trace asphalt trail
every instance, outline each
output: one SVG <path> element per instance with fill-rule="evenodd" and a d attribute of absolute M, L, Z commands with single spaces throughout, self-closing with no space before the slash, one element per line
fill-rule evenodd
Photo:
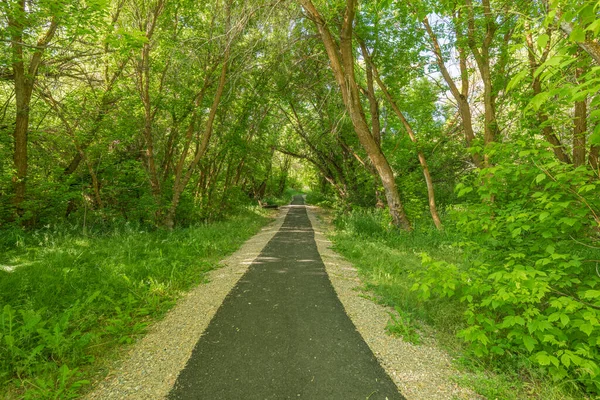
<path fill-rule="evenodd" d="M 346 314 L 332 287 L 317 249 L 312 228 L 301 196 L 296 196 L 281 228 L 228 295 L 194 349 L 192 356 L 182 371 L 169 395 L 169 399 L 213 399 L 217 400 L 258 399 L 384 399 L 403 399 Z"/>

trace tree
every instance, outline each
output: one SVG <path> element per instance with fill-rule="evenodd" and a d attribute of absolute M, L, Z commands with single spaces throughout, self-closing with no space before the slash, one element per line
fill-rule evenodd
<path fill-rule="evenodd" d="M 359 89 L 355 79 L 353 45 L 352 37 L 355 14 L 357 0 L 348 0 L 342 17 L 339 44 L 335 39 L 326 21 L 310 0 L 299 0 L 299 2 L 311 18 L 317 28 L 329 58 L 330 66 L 341 92 L 344 103 L 352 121 L 356 133 L 362 145 L 378 173 L 386 193 L 387 202 L 394 225 L 406 230 L 412 230 L 411 225 L 406 215 L 396 184 L 394 174 L 385 156 L 378 145 L 367 123 L 365 115 L 360 99 Z"/>
<path fill-rule="evenodd" d="M 49 9 L 43 9 L 38 13 L 31 11 L 24 0 L 15 0 L 4 6 L 8 21 L 12 50 L 12 62 L 16 107 L 16 118 L 14 132 L 14 153 L 13 157 L 15 172 L 13 177 L 14 189 L 14 197 L 13 201 L 17 215 L 22 215 L 24 211 L 21 205 L 25 199 L 27 182 L 28 158 L 27 150 L 31 97 L 43 56 L 48 46 L 54 37 L 60 22 L 57 17 L 49 14 Z M 34 44 L 29 44 L 25 42 L 27 38 L 27 32 L 33 28 L 38 28 L 32 24 L 37 20 L 49 20 L 49 26 L 44 30 Z"/>

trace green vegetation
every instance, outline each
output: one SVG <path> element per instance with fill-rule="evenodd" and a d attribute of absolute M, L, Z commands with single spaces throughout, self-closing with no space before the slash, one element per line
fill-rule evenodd
<path fill-rule="evenodd" d="M 494 167 L 495 182 L 518 187 L 519 196 L 499 190 L 494 202 L 482 203 L 477 196 L 487 197 L 493 185 L 483 185 L 479 180 L 457 186 L 457 192 L 473 194 L 472 198 L 446 214 L 446 230 L 438 231 L 424 227 L 408 234 L 393 230 L 385 213 L 358 209 L 336 219 L 337 233 L 332 237 L 336 248 L 359 268 L 368 290 L 372 290 L 380 301 L 399 310 L 397 315 L 392 315 L 388 330 L 414 343 L 416 331 L 425 326 L 426 333 L 433 331 L 438 340 L 447 346 L 470 372 L 458 379 L 488 398 L 582 398 L 585 391 L 596 392 L 598 383 L 597 345 L 599 309 L 596 262 L 600 257 L 600 249 L 575 239 L 587 235 L 595 220 L 572 217 L 586 213 L 588 206 L 598 207 L 598 199 L 582 197 L 589 182 L 584 170 L 568 171 L 549 157 L 542 176 L 522 162 Z M 562 191 L 565 180 L 571 183 L 572 191 Z M 521 157 L 541 156 L 534 151 Z M 483 170 L 481 179 L 486 179 L 488 171 Z M 552 213 L 554 222 L 547 221 Z"/>
<path fill-rule="evenodd" d="M 171 307 L 182 292 L 203 281 L 206 272 L 216 267 L 219 260 L 231 253 L 268 221 L 263 212 L 248 209 L 226 220 L 182 228 L 172 231 L 146 229 L 138 224 L 123 224 L 107 230 L 92 231 L 84 235 L 77 229 L 61 226 L 50 226 L 30 232 L 17 229 L 4 232 L 0 245 L 1 265 L 15 268 L 11 273 L 0 269 L 0 338 L 0 392 L 10 391 L 14 396 L 35 399 L 72 398 L 86 384 L 94 362 L 119 344 L 132 342 L 142 335 L 150 322 L 160 317 Z"/>
<path fill-rule="evenodd" d="M 464 349 L 466 364 L 503 371 L 499 379 L 481 385 L 489 397 L 510 397 L 515 384 L 519 393 L 548 397 L 569 393 L 600 395 L 600 24 L 598 0 L 411 0 L 211 0 L 4 0 L 0 6 L 0 264 L 18 268 L 9 273 L 0 271 L 1 355 L 0 381 L 21 382 L 35 392 L 59 397 L 75 386 L 89 348 L 102 349 L 104 334 L 89 327 L 98 324 L 116 332 L 106 342 L 125 340 L 143 329 L 146 315 L 159 315 L 177 292 L 191 285 L 190 277 L 211 266 L 186 261 L 192 254 L 168 243 L 191 243 L 195 226 L 218 227 L 249 204 L 280 205 L 289 186 L 311 191 L 309 202 L 335 208 L 339 214 L 338 248 L 359 264 L 382 300 L 398 309 L 387 330 L 417 342 L 419 320 L 437 329 L 442 341 Z M 218 234 L 197 251 L 221 248 Z M 558 391 L 552 394 L 535 383 L 549 380 Z M 119 297 L 111 302 L 104 299 L 114 291 Z M 489 378 L 474 378 L 473 386 Z M 68 351 L 62 342 L 75 343 Z"/>

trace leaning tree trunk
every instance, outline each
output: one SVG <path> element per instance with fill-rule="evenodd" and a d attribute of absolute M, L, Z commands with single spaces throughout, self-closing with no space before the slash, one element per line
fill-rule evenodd
<path fill-rule="evenodd" d="M 407 132 L 412 142 L 416 145 L 418 157 L 426 183 L 428 194 L 428 202 L 433 222 L 438 230 L 443 229 L 442 223 L 438 213 L 435 201 L 435 194 L 432 180 L 427 162 L 424 153 L 418 149 L 417 139 L 411 126 L 398 106 L 392 97 L 387 87 L 380 78 L 378 71 L 369 54 L 366 46 L 363 41 L 360 41 L 361 49 L 367 64 L 368 78 L 371 83 L 368 90 L 371 92 L 371 97 L 374 97 L 374 89 L 372 83 L 373 77 L 375 79 L 395 113 L 401 121 Z"/>
<path fill-rule="evenodd" d="M 528 26 L 525 27 L 529 31 L 526 35 L 526 42 L 528 49 L 528 55 L 530 72 L 532 79 L 532 84 L 533 94 L 538 96 L 542 91 L 542 84 L 539 75 L 536 75 L 535 72 L 541 64 L 545 62 L 549 55 L 551 50 L 551 40 L 549 40 L 542 53 L 538 62 L 535 56 L 535 47 L 532 35 L 529 30 Z M 552 145 L 552 149 L 556 157 L 562 162 L 570 164 L 571 160 L 565 148 L 555 133 L 553 128 L 549 121 L 548 115 L 542 110 L 537 113 L 539 125 L 546 140 Z M 549 28 L 547 31 L 548 36 L 550 36 L 552 32 Z"/>
<path fill-rule="evenodd" d="M 469 81 L 466 51 L 462 44 L 457 44 L 457 48 L 459 56 L 459 61 L 461 76 L 461 86 L 460 91 L 456 84 L 444 61 L 442 50 L 437 37 L 430 25 L 427 16 L 422 21 L 422 22 L 430 38 L 436 58 L 436 62 L 444 79 L 446 82 L 456 102 L 461 119 L 467 148 L 471 147 L 475 137 L 472 120 L 472 112 L 468 101 L 469 87 Z M 480 154 L 475 153 L 471 156 L 476 167 L 480 168 L 482 165 Z M 456 32 L 457 39 L 462 39 L 462 33 L 457 25 Z"/>
<path fill-rule="evenodd" d="M 374 138 L 368 126 L 362 105 L 360 101 L 359 91 L 354 72 L 354 60 L 352 44 L 352 27 L 355 15 L 356 0 L 347 0 L 343 21 L 339 46 L 335 41 L 326 22 L 310 0 L 298 0 L 305 10 L 311 17 L 317 28 L 329 58 L 332 71 L 340 89 L 345 106 L 349 114 L 359 141 L 366 152 L 378 173 L 385 191 L 390 214 L 394 225 L 408 231 L 412 229 L 404 209 L 397 187 L 393 170 Z"/>
<path fill-rule="evenodd" d="M 173 188 L 173 196 L 164 220 L 164 224 L 167 228 L 172 229 L 174 225 L 174 218 L 182 195 L 192 175 L 198 164 L 206 152 L 213 132 L 214 122 L 217 112 L 224 90 L 227 79 L 227 75 L 230 50 L 229 45 L 225 52 L 224 58 L 218 85 L 209 114 L 202 137 L 193 159 L 188 167 L 187 172 L 183 175 L 183 157 L 181 160 L 181 167 L 178 167 Z M 188 128 L 193 131 L 194 127 L 193 124 Z"/>

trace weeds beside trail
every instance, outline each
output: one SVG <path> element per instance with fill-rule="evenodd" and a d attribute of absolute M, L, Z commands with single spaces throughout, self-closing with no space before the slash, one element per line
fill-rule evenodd
<path fill-rule="evenodd" d="M 246 211 L 228 220 L 168 231 L 161 230 L 145 231 L 138 226 L 127 224 L 112 229 L 108 232 L 93 232 L 85 236 L 71 228 L 50 226 L 34 232 L 16 230 L 2 232 L 0 243 L 0 300 L 0 393 L 8 393 L 7 398 L 45 399 L 74 398 L 87 383 L 95 360 L 122 343 L 130 343 L 145 332 L 147 325 L 164 314 L 182 292 L 201 282 L 205 273 L 215 267 L 220 259 L 233 252 L 268 221 L 263 211 Z"/>
<path fill-rule="evenodd" d="M 358 268 L 367 289 L 374 293 L 377 300 L 398 310 L 398 315 L 391 318 L 388 327 L 388 333 L 404 337 L 406 341 L 418 344 L 420 340 L 418 332 L 432 335 L 457 359 L 457 366 L 466 372 L 456 377 L 458 383 L 468 386 L 487 398 L 494 399 L 554 399 L 587 398 L 579 386 L 568 382 L 552 382 L 548 373 L 531 363 L 528 352 L 506 354 L 501 358 L 497 353 L 484 356 L 475 354 L 469 344 L 458 338 L 457 334 L 470 326 L 465 313 L 469 303 L 454 295 L 439 295 L 440 288 L 452 283 L 441 276 L 434 282 L 430 282 L 432 294 L 424 297 L 421 288 L 439 267 L 445 271 L 455 267 L 466 272 L 475 261 L 473 254 L 466 251 L 459 245 L 460 235 L 449 230 L 442 232 L 418 228 L 412 233 L 405 233 L 394 230 L 389 227 L 387 214 L 383 211 L 356 210 L 346 215 L 338 216 L 336 220 L 336 232 L 331 237 L 335 250 L 342 254 Z M 448 291 L 458 292 L 459 288 L 446 287 Z"/>

